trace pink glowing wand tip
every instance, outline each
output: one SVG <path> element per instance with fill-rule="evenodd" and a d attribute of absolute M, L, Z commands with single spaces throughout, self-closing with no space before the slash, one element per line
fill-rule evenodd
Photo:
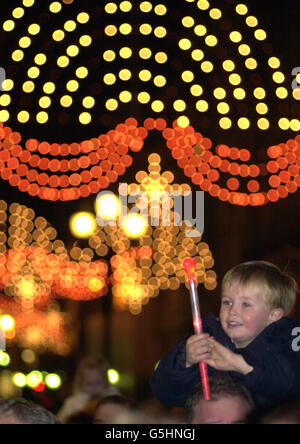
<path fill-rule="evenodd" d="M 192 276 L 194 273 L 196 269 L 196 263 L 195 259 L 191 258 L 188 258 L 183 261 L 183 266 L 186 273 L 190 276 Z"/>

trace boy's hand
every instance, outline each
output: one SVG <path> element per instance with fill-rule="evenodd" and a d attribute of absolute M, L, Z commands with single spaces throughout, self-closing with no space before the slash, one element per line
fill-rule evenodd
<path fill-rule="evenodd" d="M 192 365 L 201 361 L 205 361 L 209 356 L 210 350 L 212 349 L 212 345 L 209 341 L 210 336 L 206 332 L 198 335 L 193 335 L 189 337 L 186 343 L 186 367 L 190 367 Z"/>
<path fill-rule="evenodd" d="M 245 375 L 251 372 L 253 369 L 244 359 L 242 356 L 233 352 L 229 349 L 225 347 L 214 339 L 211 336 L 208 340 L 211 346 L 210 352 L 208 356 L 204 361 L 205 362 L 212 367 L 218 370 L 225 371 L 235 371 L 241 373 Z"/>

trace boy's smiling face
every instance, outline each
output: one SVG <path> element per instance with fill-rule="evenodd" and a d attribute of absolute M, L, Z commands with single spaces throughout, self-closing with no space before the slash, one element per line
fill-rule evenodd
<path fill-rule="evenodd" d="M 283 316 L 283 312 L 280 308 L 271 310 L 266 304 L 263 292 L 263 286 L 260 288 L 254 284 L 242 285 L 239 281 L 235 281 L 224 285 L 222 296 L 220 314 L 220 318 L 221 324 L 226 334 L 230 337 L 237 348 L 244 348 L 250 343 L 269 325 L 273 322 L 278 320 Z"/>

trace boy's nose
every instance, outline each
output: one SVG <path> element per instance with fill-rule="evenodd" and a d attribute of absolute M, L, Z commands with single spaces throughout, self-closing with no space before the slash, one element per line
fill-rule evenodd
<path fill-rule="evenodd" d="M 230 308 L 230 314 L 233 315 L 237 315 L 238 313 L 238 308 L 236 304 L 233 304 Z"/>

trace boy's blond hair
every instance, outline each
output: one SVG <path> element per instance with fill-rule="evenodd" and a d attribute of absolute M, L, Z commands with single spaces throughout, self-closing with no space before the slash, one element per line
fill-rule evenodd
<path fill-rule="evenodd" d="M 225 286 L 230 285 L 234 282 L 238 282 L 243 286 L 252 285 L 256 285 L 259 287 L 263 287 L 263 294 L 265 302 L 270 309 L 282 308 L 284 316 L 288 315 L 292 309 L 296 300 L 297 288 L 296 280 L 291 276 L 285 272 L 282 272 L 278 267 L 271 263 L 264 261 L 250 261 L 238 265 L 229 270 L 225 275 L 222 282 L 222 292 Z"/>

